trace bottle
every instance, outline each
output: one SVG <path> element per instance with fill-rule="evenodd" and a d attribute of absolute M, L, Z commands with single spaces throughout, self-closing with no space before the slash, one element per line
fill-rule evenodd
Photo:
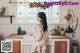
<path fill-rule="evenodd" d="M 65 28 L 61 27 L 61 35 L 64 35 L 64 29 Z"/>
<path fill-rule="evenodd" d="M 21 35 L 22 31 L 20 25 L 17 30 L 17 34 L 20 35 Z"/>
<path fill-rule="evenodd" d="M 61 32 L 59 24 L 57 27 L 57 35 L 61 35 Z"/>

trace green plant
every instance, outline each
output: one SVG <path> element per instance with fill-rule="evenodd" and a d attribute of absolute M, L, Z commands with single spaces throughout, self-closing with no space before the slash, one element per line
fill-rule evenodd
<path fill-rule="evenodd" d="M 39 3 L 41 2 L 36 3 L 38 2 L 33 2 L 35 3 L 31 3 L 30 2 L 29 7 L 32 8 L 38 7 L 37 8 L 39 7 L 43 9 L 45 9 L 51 7 L 46 5 Z"/>

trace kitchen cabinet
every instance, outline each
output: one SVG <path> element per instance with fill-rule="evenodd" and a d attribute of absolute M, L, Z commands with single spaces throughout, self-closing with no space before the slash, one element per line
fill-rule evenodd
<path fill-rule="evenodd" d="M 62 36 L 63 35 L 57 36 L 58 35 L 55 36 L 49 36 L 49 39 L 51 37 L 51 39 L 49 43 L 47 43 L 46 48 L 46 49 L 45 53 L 69 53 L 69 49 L 70 51 L 69 47 L 70 43 L 69 37 L 68 37 L 64 35 Z M 24 53 L 22 52 L 27 53 L 31 53 L 31 49 L 32 43 L 33 41 L 31 40 L 33 40 L 31 35 L 29 38 L 28 36 L 20 35 L 11 35 L 7 37 L 6 36 L 6 40 L 12 40 L 13 42 L 13 52 L 8 52 L 11 53 Z"/>
<path fill-rule="evenodd" d="M 19 41 L 13 41 L 13 51 L 11 52 L 8 53 L 21 53 L 21 42 Z"/>
<path fill-rule="evenodd" d="M 61 36 L 63 37 L 59 36 L 53 36 L 52 40 L 53 44 L 53 52 L 51 53 L 69 53 L 69 45 L 70 47 L 69 38 L 66 36 Z M 55 37 L 56 37 L 56 38 L 55 39 Z"/>
<path fill-rule="evenodd" d="M 55 47 L 54 45 L 55 51 L 54 49 L 55 53 L 67 53 L 67 41 L 55 41 L 54 43 Z"/>
<path fill-rule="evenodd" d="M 10 53 L 21 53 L 21 40 L 23 39 L 24 35 L 22 35 L 12 34 L 8 36 L 7 35 L 6 40 L 11 40 L 12 42 L 12 49 L 13 47 L 12 52 L 7 52 Z"/>

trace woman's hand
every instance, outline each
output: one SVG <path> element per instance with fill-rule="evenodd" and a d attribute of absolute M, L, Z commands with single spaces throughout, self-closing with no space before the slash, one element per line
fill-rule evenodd
<path fill-rule="evenodd" d="M 33 33 L 29 33 L 28 35 L 33 36 Z"/>
<path fill-rule="evenodd" d="M 46 42 L 43 40 L 44 41 L 40 41 L 39 45 L 41 46 L 45 44 Z"/>

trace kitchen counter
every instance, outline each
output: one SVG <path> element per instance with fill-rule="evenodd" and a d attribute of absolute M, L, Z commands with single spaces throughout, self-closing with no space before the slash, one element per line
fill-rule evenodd
<path fill-rule="evenodd" d="M 6 40 L 18 41 L 22 41 L 23 44 L 26 45 L 24 44 L 31 45 L 32 45 L 33 40 L 33 36 L 26 35 L 22 35 L 12 34 L 8 36 L 7 35 Z M 65 35 L 54 35 L 52 36 L 48 36 L 48 41 L 49 43 L 47 44 L 52 45 L 53 44 L 52 40 L 55 39 L 69 39 L 69 37 Z"/>
<path fill-rule="evenodd" d="M 52 36 L 48 36 L 51 37 L 53 39 L 69 39 L 69 37 L 65 35 L 54 35 Z"/>
<path fill-rule="evenodd" d="M 6 39 L 23 39 L 25 35 L 22 35 L 12 34 L 8 36 L 7 35 Z M 55 35 L 51 36 L 47 36 L 53 39 L 69 39 L 69 37 L 65 35 Z"/>
<path fill-rule="evenodd" d="M 12 34 L 6 37 L 6 40 L 12 40 L 13 41 L 13 46 L 15 47 L 13 48 L 14 50 L 13 50 L 13 53 L 17 52 L 18 53 L 20 52 L 23 53 L 24 51 L 25 53 L 31 53 L 31 47 L 33 43 L 33 36 L 29 36 L 29 35 L 17 35 L 17 34 Z M 47 48 L 46 48 L 47 49 L 46 52 L 49 52 L 49 53 L 55 53 L 57 50 L 63 51 L 63 53 L 69 53 L 69 37 L 65 35 L 53 35 L 53 36 L 48 36 L 48 41 L 50 41 L 47 43 Z M 19 47 L 18 49 L 20 50 L 18 50 L 16 49 L 16 47 Z M 64 49 L 60 49 L 60 48 L 64 48 Z M 56 48 L 56 51 L 54 50 Z M 47 50 L 50 49 L 50 51 Z M 56 47 L 53 46 L 56 46 Z M 58 46 L 58 47 L 57 47 Z M 17 50 L 17 51 L 16 50 Z M 63 50 L 64 50 L 64 51 Z M 67 52 L 66 52 L 67 51 Z"/>
<path fill-rule="evenodd" d="M 12 34 L 8 36 L 7 35 L 6 40 L 18 41 L 22 41 L 23 44 L 26 45 L 24 44 L 31 45 L 32 45 L 33 40 L 33 36 L 26 35 L 22 35 Z M 69 37 L 65 35 L 54 35 L 52 36 L 48 36 L 48 43 L 49 41 L 48 45 L 52 45 L 53 44 L 52 40 L 55 39 L 69 39 Z"/>
<path fill-rule="evenodd" d="M 24 35 L 22 35 L 12 34 L 8 36 L 7 35 L 6 39 L 23 39 L 24 37 Z"/>

